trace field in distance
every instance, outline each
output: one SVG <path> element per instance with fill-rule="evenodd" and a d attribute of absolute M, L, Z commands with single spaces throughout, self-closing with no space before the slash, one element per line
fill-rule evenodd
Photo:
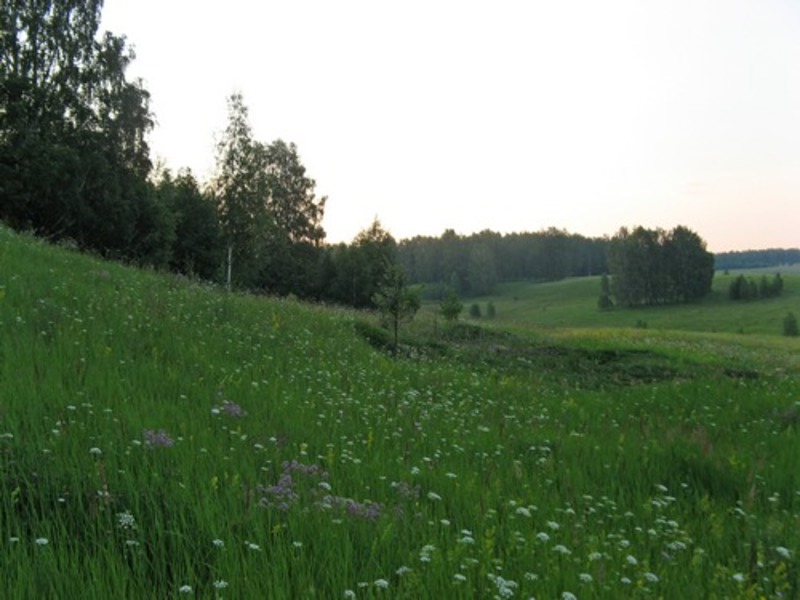
<path fill-rule="evenodd" d="M 742 273 L 757 280 L 763 275 L 770 277 L 779 271 L 784 281 L 783 294 L 777 298 L 747 301 L 731 301 L 728 296 L 728 290 L 731 282 L 740 272 L 718 273 L 714 277 L 712 293 L 701 302 L 679 305 L 645 307 L 629 309 L 620 307 L 605 311 L 598 310 L 597 301 L 600 291 L 600 277 L 573 278 L 560 281 L 543 283 L 517 282 L 498 285 L 495 295 L 463 300 L 465 306 L 464 315 L 468 315 L 470 304 L 478 303 L 485 320 L 488 302 L 492 302 L 496 309 L 495 324 L 523 328 L 627 328 L 646 327 L 650 329 L 719 333 L 752 334 L 781 337 L 783 320 L 789 311 L 800 317 L 800 275 L 792 268 Z"/>

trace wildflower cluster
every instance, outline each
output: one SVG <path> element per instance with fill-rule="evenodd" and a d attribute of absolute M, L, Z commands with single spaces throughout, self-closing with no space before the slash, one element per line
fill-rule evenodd
<path fill-rule="evenodd" d="M 163 429 L 156 430 L 144 430 L 143 437 L 144 445 L 148 448 L 152 449 L 161 447 L 166 448 L 172 447 L 176 441 Z"/>

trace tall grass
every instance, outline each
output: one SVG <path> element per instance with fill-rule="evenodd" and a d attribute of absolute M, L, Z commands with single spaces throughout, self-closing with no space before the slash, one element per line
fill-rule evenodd
<path fill-rule="evenodd" d="M 569 342 L 587 347 L 646 347 L 667 357 L 678 377 L 654 383 L 586 387 L 560 370 L 550 378 L 532 368 L 496 369 L 427 354 L 396 360 L 372 349 L 354 333 L 354 315 L 285 301 L 234 295 L 176 277 L 131 270 L 45 245 L 0 229 L 0 557 L 3 598 L 60 597 L 447 598 L 792 597 L 799 595 L 800 514 L 798 373 L 789 357 L 777 372 L 767 358 L 754 360 L 732 340 L 621 333 Z M 735 370 L 691 369 L 684 363 L 727 360 L 709 350 L 729 352 Z M 769 350 L 777 357 L 790 355 L 796 348 L 778 345 Z"/>

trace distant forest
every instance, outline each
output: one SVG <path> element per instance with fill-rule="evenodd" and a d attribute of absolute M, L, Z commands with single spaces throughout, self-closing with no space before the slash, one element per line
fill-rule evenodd
<path fill-rule="evenodd" d="M 609 251 L 612 239 L 608 237 L 590 238 L 553 227 L 542 231 L 502 234 L 488 230 L 465 236 L 448 229 L 440 237 L 420 236 L 398 242 L 397 260 L 407 274 L 410 284 L 425 284 L 423 295 L 430 299 L 443 299 L 449 290 L 454 290 L 461 296 L 473 296 L 490 294 L 498 283 L 519 280 L 550 281 L 573 277 L 607 274 L 611 272 L 609 265 Z M 718 253 L 714 255 L 714 270 L 775 267 L 800 263 L 800 249 L 768 249 Z"/>
<path fill-rule="evenodd" d="M 399 242 L 397 249 L 397 260 L 407 274 L 409 283 L 426 283 L 425 297 L 444 297 L 447 289 L 454 289 L 458 294 L 467 296 L 491 293 L 497 283 L 515 280 L 554 280 L 577 276 L 597 275 L 607 272 L 607 252 L 609 241 L 605 238 L 588 238 L 559 229 L 551 228 L 540 232 L 501 234 L 487 230 L 467 236 L 460 236 L 452 230 L 447 230 L 439 237 L 419 236 Z"/>
<path fill-rule="evenodd" d="M 800 249 L 795 248 L 793 249 L 777 249 L 734 251 L 715 254 L 715 268 L 718 270 L 741 269 L 759 268 L 778 267 L 784 265 L 791 265 L 800 263 Z"/>

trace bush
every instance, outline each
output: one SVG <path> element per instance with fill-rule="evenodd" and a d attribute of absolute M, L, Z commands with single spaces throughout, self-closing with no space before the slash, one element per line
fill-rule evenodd
<path fill-rule="evenodd" d="M 488 318 L 493 319 L 496 315 L 496 310 L 494 305 L 493 302 L 489 301 L 487 305 L 486 313 Z"/>
<path fill-rule="evenodd" d="M 798 327 L 798 322 L 796 318 L 792 312 L 790 312 L 783 318 L 783 335 L 791 337 L 796 337 L 800 334 L 800 330 Z"/>
<path fill-rule="evenodd" d="M 470 306 L 469 313 L 472 318 L 481 318 L 481 311 L 480 307 L 478 303 L 474 303 Z"/>

